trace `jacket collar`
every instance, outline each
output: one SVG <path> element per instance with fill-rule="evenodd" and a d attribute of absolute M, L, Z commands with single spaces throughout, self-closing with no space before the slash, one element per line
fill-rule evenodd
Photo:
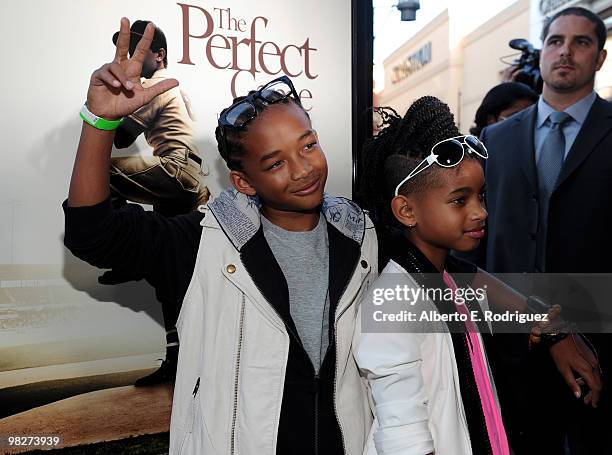
<path fill-rule="evenodd" d="M 239 192 L 234 187 L 226 190 L 207 204 L 218 223 L 234 246 L 239 252 L 255 235 L 261 226 L 260 213 L 261 203 L 257 197 L 251 197 Z M 324 194 L 321 210 L 329 223 L 346 237 L 361 245 L 365 234 L 365 214 L 356 204 L 345 198 L 331 196 Z"/>
<path fill-rule="evenodd" d="M 421 285 L 428 289 L 446 289 L 442 275 L 419 249 L 401 233 L 396 233 L 393 238 L 394 242 L 394 251 L 390 258 L 403 268 Z M 473 280 L 473 275 L 477 271 L 476 267 L 472 264 L 449 254 L 445 263 L 445 269 L 453 278 L 459 287 L 466 288 L 470 286 Z M 465 301 L 469 311 L 477 311 L 480 317 L 480 322 L 475 322 L 482 334 L 490 331 L 484 320 L 480 306 L 474 301 Z M 443 314 L 454 314 L 456 311 L 454 303 L 443 300 L 432 299 L 439 312 Z M 464 324 L 460 322 L 448 322 L 447 324 L 453 333 L 461 333 L 464 329 Z"/>
<path fill-rule="evenodd" d="M 423 275 L 425 274 L 440 275 L 440 283 L 444 286 L 442 278 L 439 272 L 436 268 L 419 249 L 398 230 L 393 233 L 391 238 L 394 244 L 394 248 L 392 253 L 391 258 L 405 269 L 411 274 Z M 472 264 L 449 254 L 445 263 L 445 269 L 450 273 L 457 273 L 468 274 L 475 273 L 477 267 Z"/>
<path fill-rule="evenodd" d="M 241 260 L 253 283 L 262 295 L 281 318 L 292 339 L 301 347 L 301 342 L 294 322 L 290 313 L 289 293 L 285 277 L 264 236 L 260 218 L 260 204 L 258 199 L 247 196 L 232 189 L 223 192 L 212 201 L 208 203 L 208 207 L 213 214 L 216 221 L 238 252 Z M 321 210 L 326 218 L 329 244 L 329 281 L 330 311 L 330 346 L 333 341 L 333 333 L 336 311 L 341 298 L 349 283 L 359 261 L 361 245 L 365 235 L 365 214 L 358 206 L 348 199 L 324 195 Z M 304 348 L 299 348 L 304 363 L 308 364 L 308 356 Z M 214 223 L 207 222 L 205 217 L 202 224 L 207 226 L 216 227 Z M 331 360 L 324 360 L 325 364 Z M 333 349 L 327 351 L 334 353 Z"/>
<path fill-rule="evenodd" d="M 577 123 L 581 126 L 583 125 L 592 106 L 597 97 L 596 92 L 592 91 L 592 92 L 565 109 L 563 111 L 571 116 L 571 120 Z M 552 113 L 556 112 L 554 108 L 547 103 L 541 94 L 537 104 L 537 111 L 536 128 L 541 128 Z"/>

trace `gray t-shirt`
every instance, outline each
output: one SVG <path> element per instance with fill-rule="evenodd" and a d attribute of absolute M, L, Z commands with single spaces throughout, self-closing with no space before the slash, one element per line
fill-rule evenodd
<path fill-rule="evenodd" d="M 329 295 L 328 291 L 329 263 L 329 251 L 326 220 L 324 216 L 320 215 L 318 224 L 313 230 L 300 232 L 288 231 L 272 223 L 262 216 L 263 233 L 286 279 L 289 293 L 290 312 L 302 343 L 318 373 L 329 343 Z"/>

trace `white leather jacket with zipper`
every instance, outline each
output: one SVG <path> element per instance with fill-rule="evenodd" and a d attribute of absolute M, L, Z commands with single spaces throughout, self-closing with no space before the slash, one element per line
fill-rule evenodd
<path fill-rule="evenodd" d="M 207 454 L 275 455 L 290 340 L 284 321 L 256 285 L 241 259 L 241 252 L 261 227 L 257 201 L 229 189 L 199 209 L 206 214 L 201 223 L 203 228 L 194 272 L 185 297 L 177 324 L 181 346 L 174 395 L 170 436 L 170 454 Z M 329 225 L 360 245 L 360 258 L 338 301 L 333 318 L 336 356 L 334 384 L 334 405 L 341 432 L 345 454 L 357 455 L 362 453 L 372 424 L 371 408 L 368 402 L 367 383 L 360 375 L 351 350 L 357 312 L 361 296 L 376 277 L 377 263 L 377 245 L 375 231 L 371 222 L 361 209 L 349 200 L 325 196 L 322 211 Z"/>

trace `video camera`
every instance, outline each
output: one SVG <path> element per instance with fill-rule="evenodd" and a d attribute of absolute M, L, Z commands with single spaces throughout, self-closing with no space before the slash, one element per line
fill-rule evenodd
<path fill-rule="evenodd" d="M 530 42 L 524 39 L 514 39 L 509 42 L 509 46 L 514 49 L 521 51 L 520 58 L 516 60 L 512 63 L 521 71 L 515 76 L 514 80 L 528 85 L 538 93 L 542 93 L 542 87 L 543 83 L 539 67 L 540 53 L 540 49 L 535 49 Z"/>

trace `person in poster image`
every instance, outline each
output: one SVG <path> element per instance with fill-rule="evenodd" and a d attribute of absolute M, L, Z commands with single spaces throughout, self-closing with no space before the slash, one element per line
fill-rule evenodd
<path fill-rule="evenodd" d="M 149 23 L 131 58 L 127 58 L 129 42 L 129 21 L 123 18 L 115 58 L 92 74 L 86 108 L 96 116 L 85 117 L 65 210 L 65 245 L 78 257 L 98 267 L 115 267 L 118 263 L 140 271 L 156 291 L 181 305 L 177 326 L 181 343 L 174 391 L 170 435 L 170 454 L 279 454 L 310 455 L 314 453 L 362 455 L 373 420 L 366 388 L 351 354 L 357 304 L 377 271 L 377 243 L 374 228 L 363 210 L 349 200 L 324 194 L 328 165 L 316 133 L 291 81 L 285 75 L 238 99 L 220 113 L 216 135 L 220 155 L 227 164 L 232 187 L 196 211 L 168 218 L 134 204 L 114 209 L 110 200 L 108 169 L 114 132 L 104 130 L 178 84 L 176 80 L 166 79 L 150 87 L 141 87 L 139 75 L 155 30 Z M 95 119 L 103 119 L 100 130 Z"/>
<path fill-rule="evenodd" d="M 115 132 L 114 145 L 118 150 L 129 146 L 143 133 L 148 143 L 152 148 L 152 155 L 142 155 L 111 158 L 110 171 L 110 185 L 113 203 L 118 207 L 128 201 L 153 205 L 153 210 L 165 216 L 173 216 L 189 212 L 206 203 L 209 197 L 209 191 L 205 185 L 202 164 L 194 134 L 194 120 L 189 101 L 182 90 L 176 87 L 157 96 L 136 111 L 125 117 Z M 177 302 L 168 302 L 164 295 L 157 294 L 162 306 L 163 321 L 166 332 L 166 355 L 159 369 L 151 374 L 136 381 L 135 386 L 149 386 L 175 380 L 179 342 L 175 325 L 177 317 Z M 144 58 L 141 73 L 142 87 L 150 87 L 168 78 L 167 71 L 168 61 L 166 36 L 160 28 L 156 28 L 151 45 Z M 118 266 L 99 277 L 100 284 L 111 285 L 142 278 L 137 271 Z M 137 20 L 131 25 L 130 34 L 129 55 L 133 55 L 137 44 L 150 20 Z M 113 44 L 117 43 L 119 32 L 113 35 Z"/>

